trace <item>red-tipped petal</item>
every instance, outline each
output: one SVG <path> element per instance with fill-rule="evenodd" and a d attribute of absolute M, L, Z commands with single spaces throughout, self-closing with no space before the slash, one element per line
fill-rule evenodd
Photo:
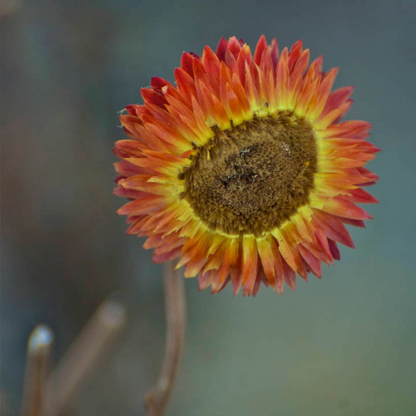
<path fill-rule="evenodd" d="M 262 35 L 259 40 L 256 47 L 254 55 L 254 60 L 257 65 L 260 65 L 261 60 L 264 52 L 267 47 L 267 43 L 266 38 L 264 35 Z"/>
<path fill-rule="evenodd" d="M 366 211 L 350 202 L 345 200 L 339 197 L 328 201 L 324 203 L 323 211 L 339 216 L 349 218 L 361 220 L 366 219 L 372 219 L 372 216 L 366 212 Z"/>

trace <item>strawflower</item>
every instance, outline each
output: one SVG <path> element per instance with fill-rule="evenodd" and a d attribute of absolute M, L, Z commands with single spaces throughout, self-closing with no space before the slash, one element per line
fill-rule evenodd
<path fill-rule="evenodd" d="M 183 53 L 180 67 L 174 71 L 176 86 L 161 78 L 152 78 L 150 88 L 141 89 L 144 105 L 128 105 L 120 120 L 130 140 L 119 140 L 114 151 L 122 160 L 115 164 L 118 173 L 116 195 L 132 199 L 117 212 L 128 217 L 128 234 L 147 237 L 144 248 L 154 249 L 153 260 L 161 263 L 178 257 L 177 268 L 185 266 L 185 277 L 198 276 L 200 290 L 211 286 L 212 294 L 221 291 L 231 282 L 235 295 L 241 288 L 244 295 L 256 295 L 262 283 L 283 293 L 284 282 L 294 290 L 296 274 L 307 280 L 309 272 L 321 278 L 321 263 L 329 264 L 340 258 L 337 242 L 350 247 L 355 246 L 344 224 L 362 227 L 371 216 L 355 203 L 377 203 L 364 187 L 375 183 L 378 177 L 363 166 L 380 150 L 367 141 L 371 125 L 364 121 L 341 121 L 351 106 L 352 86 L 331 91 L 338 69 L 322 72 L 322 57 L 317 58 L 309 66 L 309 49 L 303 50 L 301 41 L 296 42 L 290 51 L 285 47 L 280 55 L 276 39 L 269 46 L 263 35 L 259 40 L 253 56 L 248 45 L 234 37 L 220 40 L 216 53 L 206 45 L 201 57 L 193 53 Z"/>

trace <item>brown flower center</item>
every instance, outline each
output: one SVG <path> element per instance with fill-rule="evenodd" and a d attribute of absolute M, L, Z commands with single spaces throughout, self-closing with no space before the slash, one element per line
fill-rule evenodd
<path fill-rule="evenodd" d="M 314 185 L 314 174 L 316 170 L 316 147 L 314 133 L 309 123 L 301 119 L 297 119 L 293 114 L 285 112 L 272 117 L 251 120 L 226 131 L 220 131 L 205 145 L 195 155 L 189 168 L 180 174 L 180 178 L 185 180 L 185 191 L 184 196 L 196 214 L 210 229 L 220 231 L 231 235 L 246 234 L 253 234 L 257 236 L 280 225 L 298 210 L 297 209 L 308 202 L 309 194 Z"/>

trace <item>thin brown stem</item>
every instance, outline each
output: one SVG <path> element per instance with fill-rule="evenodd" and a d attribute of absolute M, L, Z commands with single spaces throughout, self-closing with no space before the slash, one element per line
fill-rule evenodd
<path fill-rule="evenodd" d="M 27 357 L 23 403 L 21 414 L 23 416 L 44 416 L 46 403 L 46 382 L 50 368 L 50 359 L 54 335 L 51 330 L 45 325 L 38 325 L 31 333 L 28 343 Z"/>
<path fill-rule="evenodd" d="M 174 263 L 170 262 L 165 266 L 164 278 L 165 298 L 166 318 L 167 330 L 165 352 L 162 368 L 156 386 L 146 395 L 145 402 L 147 407 L 146 416 L 159 416 L 163 415 L 167 407 L 168 402 L 172 392 L 181 362 L 184 346 L 186 327 L 186 306 L 184 278 L 182 277 L 181 273 L 174 269 Z"/>
<path fill-rule="evenodd" d="M 64 357 L 59 363 L 50 376 L 47 385 L 47 404 L 45 414 L 48 416 L 58 416 L 65 410 L 76 395 L 89 375 L 95 370 L 114 342 L 118 337 L 126 322 L 126 311 L 123 305 L 116 301 L 108 300 L 103 303 L 92 316 L 89 321 L 75 340 Z"/>

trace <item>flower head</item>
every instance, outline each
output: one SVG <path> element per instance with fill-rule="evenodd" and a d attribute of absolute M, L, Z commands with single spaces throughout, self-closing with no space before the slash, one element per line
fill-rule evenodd
<path fill-rule="evenodd" d="M 328 264 L 341 257 L 336 243 L 355 246 L 344 224 L 362 227 L 370 215 L 355 204 L 377 202 L 363 187 L 373 184 L 379 178 L 363 166 L 380 150 L 366 140 L 371 125 L 363 121 L 340 121 L 351 106 L 352 86 L 331 91 L 338 69 L 322 72 L 322 57 L 309 64 L 309 49 L 303 50 L 301 40 L 294 44 L 290 51 L 286 48 L 279 54 L 276 39 L 269 46 L 262 35 L 253 56 L 248 45 L 234 37 L 220 40 L 216 53 L 206 45 L 201 57 L 192 53 L 183 53 L 180 67 L 175 69 L 176 86 L 160 78 L 152 78 L 150 88 L 142 89 L 143 105 L 129 105 L 120 119 L 126 132 L 131 139 L 118 141 L 114 152 L 123 160 L 115 164 L 118 173 L 116 194 L 133 200 L 118 210 L 119 214 L 128 215 L 128 233 L 148 237 L 143 247 L 154 250 L 153 260 L 160 263 L 179 257 L 178 267 L 185 266 L 185 277 L 198 276 L 200 290 L 211 286 L 213 293 L 219 292 L 231 281 L 235 295 L 242 287 L 243 295 L 255 295 L 262 283 L 283 292 L 284 282 L 294 290 L 296 273 L 306 280 L 309 272 L 321 277 L 321 262 Z"/>

